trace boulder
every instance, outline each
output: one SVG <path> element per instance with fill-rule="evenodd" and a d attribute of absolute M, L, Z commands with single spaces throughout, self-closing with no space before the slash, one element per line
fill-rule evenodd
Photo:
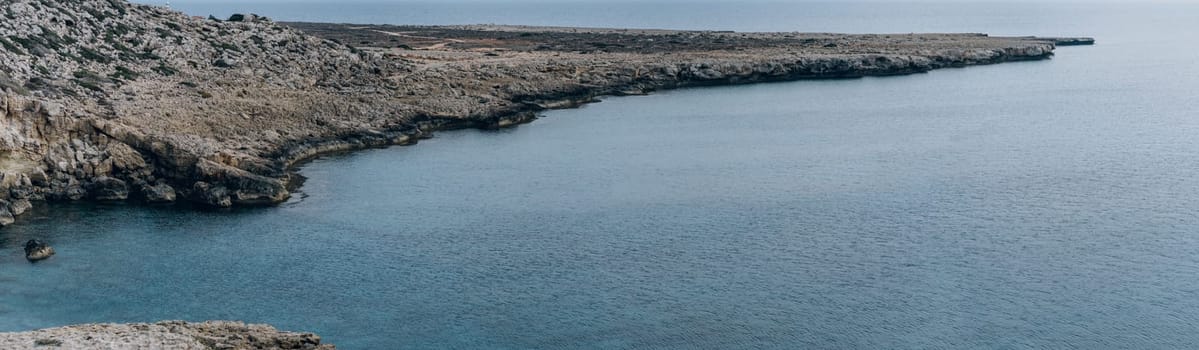
<path fill-rule="evenodd" d="M 18 216 L 23 214 L 32 208 L 32 203 L 27 199 L 13 199 L 9 205 L 9 210 L 13 216 Z"/>
<path fill-rule="evenodd" d="M 36 191 L 34 187 L 32 185 L 28 186 L 16 186 L 10 189 L 10 197 L 18 199 L 25 199 L 30 198 L 34 195 Z"/>
<path fill-rule="evenodd" d="M 141 189 L 143 195 L 146 202 L 153 203 L 168 203 L 176 201 L 176 191 L 170 185 L 163 183 L 152 185 L 143 185 Z"/>
<path fill-rule="evenodd" d="M 202 203 L 220 207 L 227 207 L 233 204 L 244 205 L 267 205 L 281 203 L 287 200 L 290 194 L 281 180 L 254 174 L 244 170 L 209 160 L 202 160 L 197 163 L 196 174 L 199 178 L 209 179 L 211 183 L 205 183 L 203 189 L 195 188 L 200 192 L 207 192 L 211 194 L 202 196 Z M 230 205 L 224 205 L 227 200 Z"/>
<path fill-rule="evenodd" d="M 112 168 L 131 171 L 145 168 L 147 165 L 141 154 L 125 143 L 115 142 L 110 142 L 106 148 Z"/>
<path fill-rule="evenodd" d="M 10 200 L 0 199 L 0 227 L 10 225 L 15 222 L 15 216 L 18 216 L 24 213 L 32 207 L 32 205 L 28 199 L 12 199 Z"/>
<path fill-rule="evenodd" d="M 27 260 L 33 262 L 46 259 L 55 254 L 54 249 L 42 241 L 33 239 L 26 242 L 24 248 Z"/>
<path fill-rule="evenodd" d="M 81 186 L 78 180 L 71 176 L 66 175 L 62 178 L 57 178 L 51 181 L 45 195 L 46 199 L 57 201 L 77 201 L 82 199 L 87 196 L 88 191 Z"/>
<path fill-rule="evenodd" d="M 11 211 L 10 206 L 10 202 L 0 199 L 0 227 L 10 225 L 15 222 L 15 218 Z"/>
<path fill-rule="evenodd" d="M 198 203 L 214 207 L 223 208 L 231 207 L 233 203 L 232 199 L 227 188 L 223 186 L 216 186 L 200 181 L 199 181 L 193 184 L 192 192 L 194 201 Z"/>
<path fill-rule="evenodd" d="M 235 59 L 226 57 L 224 58 L 220 58 L 214 61 L 213 60 L 213 65 L 220 68 L 230 68 L 234 67 L 238 65 L 238 61 Z"/>
<path fill-rule="evenodd" d="M 110 200 L 124 200 L 128 198 L 128 185 L 122 180 L 104 176 L 95 179 L 92 185 L 91 192 L 94 199 L 103 201 Z"/>

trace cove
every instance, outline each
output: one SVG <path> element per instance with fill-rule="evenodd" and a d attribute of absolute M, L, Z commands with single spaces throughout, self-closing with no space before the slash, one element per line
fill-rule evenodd
<path fill-rule="evenodd" d="M 342 348 L 796 348 L 1107 346 L 1184 347 L 1197 341 L 1189 330 L 1199 309 L 1194 274 L 1197 219 L 1193 211 L 1196 123 L 1186 114 L 1197 106 L 1184 90 L 1134 72 L 1096 74 L 1086 67 L 1113 59 L 1099 48 L 1093 55 L 1061 55 L 1053 60 L 939 71 L 924 75 L 693 89 L 614 99 L 575 110 L 555 111 L 534 123 L 508 130 L 444 132 L 414 147 L 396 147 L 321 158 L 304 166 L 302 195 L 279 207 L 221 212 L 114 204 L 49 204 L 0 232 L 0 249 L 13 253 L 30 236 L 52 241 L 59 255 L 31 265 L 18 254 L 0 254 L 0 330 L 21 330 L 85 322 L 232 319 L 315 332 Z"/>

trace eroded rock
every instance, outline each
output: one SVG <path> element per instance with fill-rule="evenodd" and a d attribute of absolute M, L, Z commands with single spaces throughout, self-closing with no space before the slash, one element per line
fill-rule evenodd
<path fill-rule="evenodd" d="M 32 208 L 32 204 L 29 199 L 21 198 L 13 198 L 9 204 L 9 210 L 12 215 L 18 216 L 23 214 Z"/>
<path fill-rule="evenodd" d="M 175 202 L 177 194 L 173 187 L 168 184 L 162 183 L 151 185 L 146 185 L 142 186 L 141 190 L 145 201 L 151 203 L 168 203 Z"/>
<path fill-rule="evenodd" d="M 91 192 L 94 199 L 102 201 L 109 201 L 124 200 L 129 197 L 129 187 L 124 180 L 104 176 L 95 179 L 93 183 Z"/>
<path fill-rule="evenodd" d="M 226 208 L 233 206 L 233 201 L 227 188 L 219 185 L 214 185 L 201 181 L 196 181 L 191 188 L 193 200 L 199 203 L 215 207 Z"/>
<path fill-rule="evenodd" d="M 0 227 L 1 227 L 13 224 L 15 222 L 15 218 L 13 213 L 11 210 L 11 203 L 6 200 L 0 199 Z"/>
<path fill-rule="evenodd" d="M 46 259 L 55 254 L 54 249 L 42 241 L 34 239 L 26 242 L 24 246 L 24 250 L 27 260 L 34 262 Z"/>

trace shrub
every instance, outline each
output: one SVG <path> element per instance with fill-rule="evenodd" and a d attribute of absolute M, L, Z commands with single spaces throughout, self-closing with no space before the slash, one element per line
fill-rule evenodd
<path fill-rule="evenodd" d="M 178 71 L 172 67 L 162 64 L 158 66 L 150 69 L 164 76 L 172 76 L 178 73 Z"/>
<path fill-rule="evenodd" d="M 2 47 L 8 51 L 21 55 L 25 54 L 25 51 L 13 44 L 13 43 L 2 37 L 0 37 L 0 47 Z"/>
<path fill-rule="evenodd" d="M 114 73 L 109 76 L 114 79 L 119 79 L 131 81 L 135 80 L 141 76 L 138 73 L 133 71 L 126 67 L 122 66 L 117 66 Z"/>
<path fill-rule="evenodd" d="M 86 47 L 80 47 L 79 50 L 80 56 L 85 59 L 101 63 L 107 63 L 111 62 L 111 58 L 98 52 Z"/>

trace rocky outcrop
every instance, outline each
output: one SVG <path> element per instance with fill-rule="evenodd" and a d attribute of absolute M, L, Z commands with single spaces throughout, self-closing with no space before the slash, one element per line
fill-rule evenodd
<path fill-rule="evenodd" d="M 0 333 L 0 348 L 14 350 L 31 349 L 108 349 L 112 350 L 139 349 L 173 349 L 182 350 L 245 349 L 282 350 L 286 349 L 325 350 L 335 349 L 334 345 L 322 343 L 321 336 L 309 333 L 298 333 L 279 331 L 269 325 L 256 325 L 237 322 L 217 321 L 194 323 L 179 321 L 165 321 L 151 324 L 89 324 L 14 333 Z"/>
<path fill-rule="evenodd" d="M 42 241 L 34 239 L 26 242 L 24 246 L 24 250 L 27 260 L 33 262 L 43 260 L 48 258 L 55 254 L 54 249 Z"/>
<path fill-rule="evenodd" d="M 285 201 L 294 182 L 289 170 L 299 161 L 327 152 L 414 143 L 438 130 L 461 128 L 504 128 L 535 120 L 540 110 L 576 106 L 602 95 L 637 94 L 680 87 L 818 78 L 837 78 L 918 73 L 939 68 L 1049 58 L 1057 43 L 1080 42 L 1084 39 L 997 38 L 979 34 L 865 35 L 665 31 L 476 26 L 430 27 L 359 26 L 323 24 L 278 24 L 257 15 L 246 15 L 225 20 L 194 18 L 161 7 L 131 4 L 123 0 L 8 0 L 0 21 L 0 201 L 0 227 L 38 201 L 135 200 L 157 203 L 185 200 L 217 207 L 270 204 Z"/>
<path fill-rule="evenodd" d="M 122 180 L 113 178 L 106 176 L 100 176 L 91 182 L 91 197 L 97 200 L 103 201 L 126 200 L 129 196 L 129 189 L 127 184 Z"/>
<path fill-rule="evenodd" d="M 140 191 L 142 194 L 144 200 L 149 203 L 171 203 L 176 201 L 176 193 L 173 187 L 165 183 L 159 183 L 151 185 L 149 184 L 142 185 Z"/>
<path fill-rule="evenodd" d="M 161 203 L 185 198 L 216 206 L 272 204 L 287 199 L 285 170 L 271 168 L 266 160 L 225 143 L 212 132 L 197 132 L 191 127 L 251 129 L 241 125 L 220 124 L 205 115 L 244 115 L 243 124 L 254 124 L 249 115 L 283 113 L 271 108 L 245 112 L 227 107 L 253 105 L 246 92 L 268 93 L 276 89 L 295 90 L 297 98 L 332 105 L 343 96 L 328 86 L 384 86 L 384 61 L 369 62 L 347 46 L 305 35 L 255 15 L 239 16 L 227 22 L 196 19 L 161 7 L 130 4 L 123 0 L 91 0 L 67 2 L 44 0 L 6 0 L 0 30 L 0 199 L 6 203 L 0 212 L 0 226 L 7 224 L 32 201 L 121 200 L 133 199 Z M 302 124 L 287 134 L 308 135 L 312 126 Z M 234 142 L 261 139 L 261 129 Z"/>

